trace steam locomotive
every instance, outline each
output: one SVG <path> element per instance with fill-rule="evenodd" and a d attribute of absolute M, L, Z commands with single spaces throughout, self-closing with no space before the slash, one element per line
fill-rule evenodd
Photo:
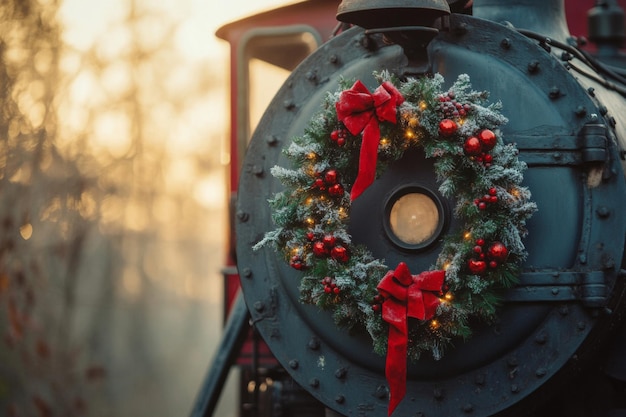
<path fill-rule="evenodd" d="M 226 369 L 237 361 L 244 370 L 241 415 L 358 416 L 548 416 L 626 416 L 626 228 L 626 79 L 620 45 L 624 37 L 624 17 L 616 3 L 599 1 L 590 17 L 590 38 L 599 42 L 595 55 L 584 51 L 569 32 L 563 0 L 497 0 L 453 1 L 343 0 L 337 9 L 337 2 L 306 2 L 310 17 L 334 6 L 340 23 L 331 30 L 325 19 L 322 30 L 335 35 L 322 43 L 313 26 L 306 29 L 317 50 L 302 42 L 302 26 L 288 25 L 280 37 L 287 53 L 272 55 L 263 46 L 263 36 L 246 42 L 257 42 L 262 56 L 292 71 L 266 110 L 248 144 L 248 121 L 235 120 L 233 130 L 239 133 L 232 151 L 243 160 L 231 167 L 236 200 L 233 205 L 232 267 L 225 270 L 226 279 L 240 279 L 244 302 L 233 290 L 224 301 L 232 311 L 221 350 L 201 392 L 193 416 L 210 415 Z M 499 102 L 509 122 L 499 127 L 503 146 L 515 145 L 519 159 L 527 166 L 522 185 L 529 190 L 538 209 L 525 224 L 528 234 L 523 241 L 528 254 L 521 263 L 514 285 L 504 291 L 494 321 L 473 323 L 473 337 L 456 339 L 443 357 L 422 356 L 406 365 L 406 393 L 393 410 L 389 408 L 391 382 L 386 373 L 385 355 L 375 354 L 365 329 L 345 330 L 328 312 L 302 302 L 301 280 L 307 273 L 300 264 L 288 264 L 278 251 L 258 244 L 276 227 L 269 201 L 284 189 L 271 167 L 293 165 L 286 157 L 294 138 L 303 136 L 331 93 L 342 90 L 345 79 L 358 80 L 372 92 L 379 83 L 373 72 L 386 70 L 396 80 L 443 78 L 443 91 L 451 91 L 454 80 L 467 75 L 476 91 L 489 91 L 489 102 Z M 435 262 L 448 237 L 464 227 L 455 217 L 456 198 L 442 195 L 433 164 L 422 152 L 408 152 L 390 165 L 350 207 L 349 237 L 392 265 L 403 263 L 414 269 L 426 269 Z M 425 244 L 408 243 L 390 225 L 391 207 L 406 195 L 424 195 L 437 209 Z M 265 16 L 286 22 L 288 6 L 282 15 Z M 243 80 L 241 72 L 233 71 L 234 79 Z"/>

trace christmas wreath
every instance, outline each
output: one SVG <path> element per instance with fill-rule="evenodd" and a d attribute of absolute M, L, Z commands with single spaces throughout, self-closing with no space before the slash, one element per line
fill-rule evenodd
<path fill-rule="evenodd" d="M 521 186 L 525 164 L 519 160 L 515 145 L 503 143 L 499 127 L 508 121 L 500 112 L 500 103 L 484 104 L 489 94 L 472 90 L 468 75 L 461 75 L 446 92 L 442 88 L 445 79 L 440 75 L 398 81 L 385 71 L 374 75 L 380 84 L 372 94 L 360 80 L 353 83 L 342 80 L 339 91 L 327 95 L 320 113 L 311 120 L 302 136 L 296 137 L 284 152 L 293 163 L 292 167 L 273 166 L 272 173 L 285 187 L 270 200 L 276 230 L 269 231 L 254 248 L 272 244 L 293 268 L 302 272 L 300 287 L 301 301 L 331 312 L 337 325 L 344 328 L 364 327 L 372 337 L 374 351 L 387 355 L 386 375 L 391 387 L 390 414 L 404 395 L 407 357 L 414 362 L 427 350 L 438 360 L 455 338 L 471 336 L 470 318 L 493 320 L 502 290 L 515 284 L 520 261 L 527 255 L 521 238 L 526 234 L 525 222 L 536 209 L 528 190 Z M 354 244 L 348 231 L 351 203 L 392 163 L 402 157 L 406 150 L 421 146 L 427 158 L 433 158 L 440 194 L 456 200 L 454 215 L 465 223 L 462 229 L 443 238 L 442 249 L 432 270 L 413 275 L 406 264 L 401 263 L 392 270 L 362 245 Z"/>

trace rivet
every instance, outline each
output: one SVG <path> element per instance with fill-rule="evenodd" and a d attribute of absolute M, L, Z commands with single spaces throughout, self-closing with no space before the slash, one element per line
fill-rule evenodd
<path fill-rule="evenodd" d="M 466 403 L 462 408 L 462 410 L 466 413 L 471 413 L 474 409 L 473 405 L 469 403 Z"/>
<path fill-rule="evenodd" d="M 540 378 L 546 375 L 547 371 L 546 369 L 542 367 L 543 368 L 538 368 L 535 373 L 536 376 Z"/>
<path fill-rule="evenodd" d="M 246 267 L 242 269 L 242 276 L 246 278 L 251 278 L 253 274 L 251 269 L 247 267 Z"/>
<path fill-rule="evenodd" d="M 278 142 L 278 137 L 275 135 L 271 135 L 266 138 L 266 143 L 271 146 L 275 146 Z"/>
<path fill-rule="evenodd" d="M 335 397 L 335 402 L 339 404 L 341 404 L 345 402 L 345 397 L 342 395 L 340 394 Z"/>
<path fill-rule="evenodd" d="M 249 219 L 249 215 L 248 213 L 241 210 L 240 209 L 237 213 L 237 218 L 242 222 L 247 222 Z"/>
<path fill-rule="evenodd" d="M 254 304 L 254 309 L 259 312 L 263 311 L 265 307 L 264 303 L 261 301 L 256 301 Z"/>
<path fill-rule="evenodd" d="M 608 110 L 606 106 L 602 105 L 600 105 L 598 109 L 601 115 L 603 116 L 607 114 L 608 112 Z"/>
<path fill-rule="evenodd" d="M 435 388 L 433 391 L 433 395 L 435 399 L 439 401 L 443 400 L 444 396 L 444 393 L 442 389 L 440 388 Z"/>
<path fill-rule="evenodd" d="M 288 110 L 293 110 L 295 107 L 295 103 L 292 101 L 294 100 L 285 100 L 283 103 L 284 108 Z"/>
<path fill-rule="evenodd" d="M 314 388 L 320 387 L 319 386 L 320 382 L 319 381 L 317 378 L 311 378 L 309 381 L 309 385 Z"/>
<path fill-rule="evenodd" d="M 253 174 L 258 177 L 259 177 L 263 176 L 264 170 L 264 168 L 260 165 L 253 165 L 252 170 Z"/>
<path fill-rule="evenodd" d="M 539 61 L 535 60 L 533 60 L 529 62 L 527 68 L 529 72 L 530 73 L 532 74 L 537 72 L 539 69 L 540 64 Z"/>
<path fill-rule="evenodd" d="M 558 160 L 557 161 L 562 159 L 562 154 L 559 152 L 554 152 L 552 156 L 554 160 Z"/>
<path fill-rule="evenodd" d="M 595 97 L 595 89 L 593 87 L 589 87 L 587 90 L 588 93 L 591 97 Z"/>
<path fill-rule="evenodd" d="M 299 362 L 295 359 L 293 359 L 289 361 L 289 364 L 290 368 L 294 369 L 294 370 L 298 368 L 299 366 Z"/>
<path fill-rule="evenodd" d="M 599 206 L 596 210 L 597 215 L 601 218 L 606 218 L 610 216 L 610 211 L 608 207 L 604 206 Z"/>
<path fill-rule="evenodd" d="M 308 347 L 312 350 L 318 350 L 320 347 L 320 341 L 318 337 L 314 336 L 309 340 L 308 345 Z"/>
<path fill-rule="evenodd" d="M 333 54 L 331 55 L 330 55 L 328 59 L 330 63 L 334 64 L 338 63 L 339 60 L 337 55 Z"/>
<path fill-rule="evenodd" d="M 585 253 L 583 253 L 579 255 L 579 262 L 582 264 L 586 264 L 587 262 L 587 257 Z"/>
<path fill-rule="evenodd" d="M 585 116 L 587 112 L 586 108 L 584 106 L 580 105 L 576 107 L 575 111 L 575 115 L 580 118 Z"/>
<path fill-rule="evenodd" d="M 335 377 L 339 379 L 344 379 L 347 373 L 347 369 L 343 367 L 342 368 L 338 368 L 335 372 Z"/>
<path fill-rule="evenodd" d="M 560 97 L 561 93 L 559 88 L 557 86 L 553 86 L 550 90 L 548 95 L 551 99 L 555 99 L 559 97 Z"/>
<path fill-rule="evenodd" d="M 312 71 L 308 71 L 305 75 L 305 76 L 309 81 L 313 82 L 317 81 L 317 75 L 316 73 Z"/>
<path fill-rule="evenodd" d="M 387 387 L 383 385 L 379 385 L 376 389 L 375 394 L 376 397 L 380 399 L 384 399 L 388 398 L 388 396 L 389 392 Z"/>
<path fill-rule="evenodd" d="M 616 125 L 616 119 L 614 117 L 610 117 L 609 119 L 609 123 L 611 127 L 615 127 Z"/>
<path fill-rule="evenodd" d="M 581 331 L 585 329 L 586 327 L 586 326 L 585 322 L 581 321 L 580 320 L 577 324 L 577 329 Z"/>
<path fill-rule="evenodd" d="M 511 40 L 508 38 L 504 38 L 500 43 L 501 47 L 505 49 L 510 49 L 511 45 Z"/>
<path fill-rule="evenodd" d="M 573 55 L 566 51 L 563 51 L 561 55 L 561 60 L 565 61 L 569 61 L 573 59 Z"/>
<path fill-rule="evenodd" d="M 556 296 L 557 295 L 559 294 L 560 290 L 558 287 L 554 287 L 556 288 L 552 288 L 551 293 Z"/>
<path fill-rule="evenodd" d="M 513 393 L 517 393 L 519 392 L 519 388 L 517 384 L 512 384 L 511 387 L 511 392 Z"/>
<path fill-rule="evenodd" d="M 475 380 L 475 384 L 481 386 L 483 386 L 485 383 L 485 375 L 481 373 L 481 374 L 476 375 Z"/>

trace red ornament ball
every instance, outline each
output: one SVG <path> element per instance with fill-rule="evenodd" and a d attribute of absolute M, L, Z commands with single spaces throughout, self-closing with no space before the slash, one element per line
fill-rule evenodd
<path fill-rule="evenodd" d="M 323 244 L 330 248 L 334 247 L 336 243 L 336 238 L 332 235 L 328 234 L 323 237 Z"/>
<path fill-rule="evenodd" d="M 442 136 L 450 136 L 454 134 L 457 130 L 458 129 L 458 125 L 453 120 L 449 119 L 444 119 L 440 121 L 439 126 L 439 131 Z"/>
<path fill-rule="evenodd" d="M 480 275 L 484 273 L 485 272 L 487 267 L 487 263 L 486 262 L 482 260 L 470 259 L 468 262 L 468 267 L 470 271 L 474 274 Z"/>
<path fill-rule="evenodd" d="M 508 250 L 504 244 L 498 241 L 494 241 L 489 247 L 487 252 L 489 259 L 499 262 L 505 261 L 508 255 Z"/>
<path fill-rule="evenodd" d="M 326 172 L 324 176 L 324 180 L 327 185 L 332 185 L 337 183 L 338 177 L 337 171 L 333 169 L 331 169 Z"/>
<path fill-rule="evenodd" d="M 297 270 L 301 270 L 305 268 L 305 265 L 301 257 L 297 255 L 295 255 L 291 258 L 290 262 L 290 266 L 295 269 Z"/>
<path fill-rule="evenodd" d="M 493 131 L 487 129 L 483 129 L 485 130 L 480 131 L 478 135 L 478 139 L 479 139 L 482 145 L 484 151 L 488 151 L 494 148 L 497 142 L 497 138 Z"/>
<path fill-rule="evenodd" d="M 476 156 L 481 154 L 482 150 L 482 146 L 480 141 L 477 137 L 473 136 L 465 140 L 463 148 L 465 153 L 466 154 L 472 156 Z"/>
<path fill-rule="evenodd" d="M 331 196 L 338 197 L 343 196 L 344 192 L 344 189 L 342 185 L 337 183 L 333 185 L 328 188 L 328 192 Z"/>
<path fill-rule="evenodd" d="M 317 241 L 313 243 L 313 252 L 315 256 L 319 257 L 323 257 L 327 255 L 328 254 L 328 250 L 324 243 L 321 241 Z"/>
<path fill-rule="evenodd" d="M 331 251 L 331 257 L 336 260 L 343 263 L 347 262 L 349 258 L 348 256 L 347 249 L 340 245 L 336 245 L 338 246 L 333 247 Z"/>

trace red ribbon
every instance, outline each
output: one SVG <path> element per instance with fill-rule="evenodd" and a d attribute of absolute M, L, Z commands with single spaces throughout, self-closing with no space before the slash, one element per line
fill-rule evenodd
<path fill-rule="evenodd" d="M 377 88 L 374 93 L 370 93 L 368 89 L 361 81 L 357 80 L 351 89 L 342 91 L 336 105 L 338 120 L 342 122 L 353 136 L 363 132 L 359 162 L 359 166 L 357 178 L 351 190 L 351 200 L 355 199 L 368 187 L 374 182 L 376 169 L 378 146 L 380 135 L 379 122 L 386 121 L 396 124 L 396 106 L 402 104 L 404 99 L 401 94 L 390 82 L 386 81 Z"/>
<path fill-rule="evenodd" d="M 408 327 L 407 322 L 409 317 L 421 320 L 429 320 L 434 316 L 440 301 L 438 295 L 441 291 L 445 276 L 444 270 L 422 272 L 418 275 L 412 275 L 404 262 L 400 262 L 394 271 L 389 271 L 382 279 L 377 287 L 384 299 L 382 307 L 382 317 L 389 325 L 388 347 L 386 362 L 386 377 L 390 387 L 390 398 L 388 410 L 388 415 L 391 415 L 406 393 Z"/>

